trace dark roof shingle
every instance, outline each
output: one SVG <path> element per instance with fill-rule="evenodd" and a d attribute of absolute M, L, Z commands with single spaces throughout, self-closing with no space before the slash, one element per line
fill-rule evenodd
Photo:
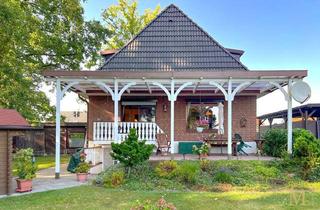
<path fill-rule="evenodd" d="M 107 60 L 100 70 L 111 71 L 179 71 L 202 70 L 208 71 L 217 70 L 247 70 L 247 68 L 228 51 L 218 43 L 179 9 L 174 5 L 170 5 L 165 9 L 148 25 L 135 37 L 125 46 Z"/>

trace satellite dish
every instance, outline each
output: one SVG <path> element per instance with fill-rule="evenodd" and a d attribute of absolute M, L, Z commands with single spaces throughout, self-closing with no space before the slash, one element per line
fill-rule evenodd
<path fill-rule="evenodd" d="M 305 82 L 301 81 L 298 81 L 293 84 L 291 88 L 291 94 L 292 96 L 297 102 L 302 103 L 306 102 L 311 96 L 311 89 L 309 85 Z"/>

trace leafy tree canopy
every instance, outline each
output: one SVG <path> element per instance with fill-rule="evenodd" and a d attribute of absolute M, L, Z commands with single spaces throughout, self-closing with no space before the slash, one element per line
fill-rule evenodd
<path fill-rule="evenodd" d="M 98 52 L 101 48 L 101 44 L 106 40 L 108 35 L 107 30 L 98 21 L 85 21 L 83 17 L 83 9 L 79 0 L 7 0 L 5 1 L 0 1 L 0 67 L 0 107 L 16 109 L 30 122 L 36 122 L 43 121 L 53 116 L 54 108 L 49 105 L 49 101 L 43 92 L 40 91 L 40 84 L 44 81 L 40 74 L 46 69 L 60 69 L 79 70 L 81 62 L 90 65 L 94 65 L 99 58 Z"/>
<path fill-rule="evenodd" d="M 110 39 L 108 41 L 106 48 L 109 49 L 118 49 L 122 47 L 131 39 L 136 35 L 149 23 L 159 14 L 160 10 L 159 4 L 154 10 L 148 9 L 144 10 L 144 12 L 141 16 L 138 11 L 138 4 L 137 0 L 119 0 L 118 4 L 112 5 L 105 10 L 102 15 L 103 19 L 106 23 L 106 28 L 110 31 L 111 35 Z"/>

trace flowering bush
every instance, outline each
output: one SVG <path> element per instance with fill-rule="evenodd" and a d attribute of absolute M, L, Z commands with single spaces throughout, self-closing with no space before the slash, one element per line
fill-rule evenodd
<path fill-rule="evenodd" d="M 192 150 L 194 154 L 201 155 L 208 154 L 209 152 L 209 148 L 207 143 L 204 143 L 199 147 L 195 145 L 193 145 Z"/>

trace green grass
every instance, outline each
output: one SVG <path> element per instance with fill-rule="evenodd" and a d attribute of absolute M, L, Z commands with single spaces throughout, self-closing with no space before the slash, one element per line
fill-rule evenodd
<path fill-rule="evenodd" d="M 38 170 L 45 169 L 55 166 L 55 156 L 53 155 L 50 155 L 46 156 L 40 156 L 36 157 L 35 162 L 38 168 Z M 62 156 L 61 154 L 61 164 L 69 163 L 70 155 L 63 154 Z M 17 169 L 15 167 L 14 160 L 13 163 L 13 175 L 16 176 L 17 174 Z"/>
<path fill-rule="evenodd" d="M 205 192 L 183 192 L 139 191 L 131 191 L 112 189 L 106 189 L 101 187 L 89 186 L 84 186 L 60 190 L 37 193 L 22 196 L 0 199 L 0 209 L 8 209 L 12 210 L 17 209 L 116 209 L 129 209 L 136 204 L 137 200 L 142 202 L 146 200 L 156 201 L 163 196 L 167 201 L 172 203 L 179 209 L 187 210 L 190 209 L 200 209 L 204 210 L 209 209 L 253 209 L 293 209 L 319 209 L 320 205 L 320 189 L 318 184 L 313 191 L 303 191 L 305 192 L 287 190 L 283 191 L 251 192 L 234 191 L 221 193 Z M 304 193 L 304 204 L 302 201 L 301 193 Z"/>

